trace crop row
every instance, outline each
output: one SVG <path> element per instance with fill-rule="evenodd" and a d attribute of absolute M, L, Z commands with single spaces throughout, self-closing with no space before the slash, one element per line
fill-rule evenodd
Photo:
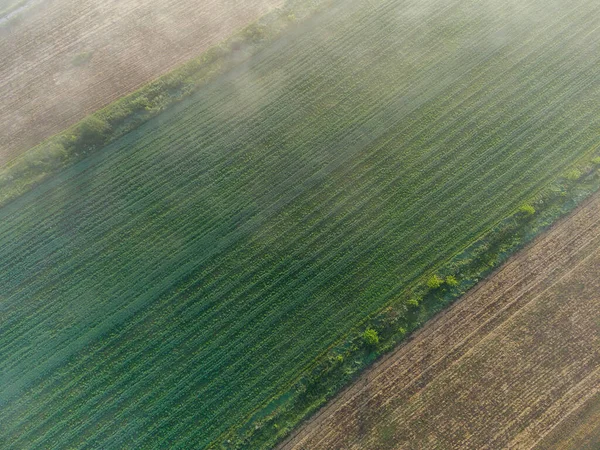
<path fill-rule="evenodd" d="M 221 79 L 173 111 L 119 141 L 3 211 L 0 233 L 2 245 L 3 333 L 0 345 L 3 394 L 9 403 L 1 415 L 16 446 L 33 445 L 121 447 L 156 442 L 205 447 L 291 385 L 318 356 L 366 317 L 443 261 L 451 257 L 595 146 L 598 112 L 596 7 L 590 1 L 548 24 L 547 33 L 529 34 L 514 24 L 514 39 L 502 46 L 490 42 L 486 52 L 447 53 L 445 32 L 430 35 L 444 15 L 463 14 L 457 1 L 401 36 L 379 23 L 392 12 L 418 2 L 385 1 L 374 10 L 357 6 L 320 19 L 336 38 L 325 32 L 303 35 L 257 57 L 249 67 Z M 476 32 L 462 31 L 471 42 L 484 42 L 490 31 L 479 23 Z M 9 394 L 30 387 L 16 399 Z"/>

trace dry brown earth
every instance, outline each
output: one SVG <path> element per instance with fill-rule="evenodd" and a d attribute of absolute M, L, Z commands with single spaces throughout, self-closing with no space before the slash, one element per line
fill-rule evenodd
<path fill-rule="evenodd" d="M 284 0 L 101 0 L 40 0 L 36 4 L 23 11 L 22 16 L 9 25 L 0 27 L 0 166 L 45 138 L 62 130 L 92 112 L 104 106 L 198 54 L 264 14 L 271 8 L 281 6 Z"/>
<path fill-rule="evenodd" d="M 559 223 L 453 306 L 426 325 L 413 339 L 382 360 L 281 445 L 280 449 L 539 449 L 555 448 L 562 450 L 592 448 L 600 439 L 600 288 L 600 196 L 595 196 L 571 216 Z"/>
<path fill-rule="evenodd" d="M 598 450 L 600 446 L 600 394 L 598 394 L 576 411 L 571 414 L 552 432 L 537 445 L 536 450 Z"/>

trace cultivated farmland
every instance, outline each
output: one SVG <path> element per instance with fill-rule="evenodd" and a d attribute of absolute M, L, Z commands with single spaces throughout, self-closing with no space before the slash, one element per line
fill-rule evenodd
<path fill-rule="evenodd" d="M 600 392 L 600 287 L 598 282 L 600 262 L 600 195 L 508 262 L 503 268 L 426 326 L 408 343 L 380 362 L 319 414 L 280 449 L 415 449 L 430 448 L 497 449 L 503 448 L 576 450 L 597 448 L 600 425 L 597 405 Z"/>
<path fill-rule="evenodd" d="M 537 450 L 594 450 L 600 447 L 600 393 L 586 403 L 585 403 L 565 417 L 564 421 L 562 422 L 537 445 Z"/>
<path fill-rule="evenodd" d="M 330 8 L 170 110 L 0 209 L 0 399 L 1 447 L 10 448 L 268 447 L 291 423 L 262 426 L 260 418 L 286 406 L 294 385 L 323 355 L 357 329 L 369 315 L 406 296 L 409 290 L 578 162 L 597 154 L 600 126 L 600 5 L 594 0 L 578 0 L 567 5 L 540 0 L 488 1 L 335 1 Z"/>
<path fill-rule="evenodd" d="M 7 2 L 5 7 L 28 3 L 33 4 L 9 24 L 0 24 L 0 165 L 40 142 L 45 138 L 73 124 L 85 116 L 162 74 L 229 36 L 234 31 L 257 19 L 271 9 L 282 5 L 284 0 L 216 0 L 204 1 L 122 0 L 33 0 L 26 2 Z M 0 1 L 0 13 L 4 5 Z"/>

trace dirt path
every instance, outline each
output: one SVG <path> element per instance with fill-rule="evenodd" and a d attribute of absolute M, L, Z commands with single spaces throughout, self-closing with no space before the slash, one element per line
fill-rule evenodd
<path fill-rule="evenodd" d="M 146 0 L 45 0 L 39 4 L 28 9 L 15 23 L 0 28 L 0 166 L 45 138 L 69 126 L 88 114 L 104 106 L 198 54 L 264 14 L 271 8 L 282 5 L 284 0 L 208 0 L 204 1 Z"/>
<path fill-rule="evenodd" d="M 281 445 L 280 449 L 468 449 L 533 448 L 563 422 L 585 406 L 600 390 L 600 195 L 595 197 L 514 257 L 497 272 L 415 335 L 412 340 L 381 361 Z M 584 428 L 597 436 L 600 423 Z"/>

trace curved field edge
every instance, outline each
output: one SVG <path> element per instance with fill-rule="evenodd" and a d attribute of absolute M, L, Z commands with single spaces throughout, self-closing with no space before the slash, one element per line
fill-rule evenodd
<path fill-rule="evenodd" d="M 595 194 L 569 215 L 513 257 L 499 270 L 412 336 L 411 340 L 377 363 L 286 441 L 282 448 L 336 449 L 342 448 L 389 449 L 427 446 L 445 448 L 586 448 L 583 443 L 591 443 L 598 437 L 597 398 L 600 363 L 596 349 L 598 340 L 597 303 L 597 268 L 600 227 L 598 216 L 600 197 Z"/>
<path fill-rule="evenodd" d="M 337 345 L 330 342 L 335 328 L 346 330 L 349 322 L 399 298 L 411 313 L 393 326 L 407 333 L 430 301 L 450 293 L 448 276 L 438 267 L 437 274 L 447 285 L 434 292 L 418 292 L 424 275 L 470 243 L 567 169 L 562 183 L 594 181 L 595 167 L 567 168 L 596 152 L 596 91 L 588 91 L 598 58 L 587 58 L 586 47 L 576 46 L 572 55 L 548 58 L 544 51 L 514 51 L 495 56 L 504 70 L 480 81 L 471 73 L 467 84 L 451 78 L 428 98 L 410 97 L 432 81 L 398 86 L 408 74 L 395 72 L 396 58 L 387 63 L 360 44 L 366 36 L 353 36 L 343 49 L 311 45 L 300 52 L 306 72 L 291 70 L 289 83 L 269 83 L 270 64 L 252 73 L 258 93 L 218 86 L 234 100 L 236 108 L 222 107 L 223 95 L 187 104 L 120 142 L 129 152 L 115 146 L 65 172 L 64 180 L 52 180 L 8 208 L 24 217 L 5 216 L 24 237 L 17 242 L 2 239 L 3 250 L 15 245 L 18 258 L 3 262 L 2 279 L 13 284 L 23 280 L 12 299 L 40 330 L 50 332 L 48 348 L 58 347 L 53 332 L 62 338 L 60 351 L 81 345 L 85 350 L 54 374 L 49 370 L 56 358 L 38 370 L 48 372 L 41 386 L 31 390 L 36 405 L 48 401 L 52 408 L 30 408 L 10 426 L 20 428 L 17 445 L 29 441 L 43 445 L 44 439 L 118 443 L 115 427 L 144 429 L 146 445 L 180 437 L 191 443 L 213 438 L 195 423 L 215 428 L 239 410 L 240 401 L 260 392 L 272 400 L 290 391 L 267 381 L 292 380 L 313 362 L 304 363 L 303 353 Z M 50 320 L 83 327 L 89 316 L 70 318 L 57 313 L 57 298 L 94 311 L 112 307 L 126 324 L 101 336 L 101 342 L 85 348 L 80 341 L 66 343 L 62 330 L 46 329 Z M 41 365 L 35 354 L 38 349 L 25 346 L 1 359 L 14 386 L 24 381 L 19 365 Z M 285 409 L 275 402 L 253 416 L 256 443 L 287 425 L 268 420 Z M 351 49 L 369 61 L 370 73 L 326 72 Z M 517 223 L 541 220 L 545 210 L 532 199 L 513 219 Z M 202 267 L 202 261 L 251 231 L 255 235 L 228 255 Z M 416 71 L 419 79 L 445 67 L 472 69 L 464 60 L 443 60 Z M 89 277 L 83 284 L 68 287 L 57 275 L 57 261 L 72 273 Z M 213 396 L 211 405 L 220 411 L 208 414 L 180 393 L 191 390 L 199 398 Z M 521 74 L 535 62 L 538 74 L 561 72 L 564 77 L 524 82 Z M 314 297 L 316 282 L 327 285 L 305 314 L 292 316 L 308 326 L 284 320 Z M 218 382 L 224 375 L 254 382 L 227 393 Z M 8 321 L 6 339 L 27 343 L 28 333 Z M 444 59 L 445 46 L 439 52 L 401 61 L 407 65 Z M 593 13 L 577 33 L 557 27 L 556 32 L 580 38 L 591 30 Z M 276 103 L 254 105 L 238 101 L 276 93 Z M 156 378 L 156 365 L 182 366 L 186 370 Z M 371 273 L 386 282 L 370 291 L 359 290 Z M 404 246 L 407 220 L 420 226 L 410 246 Z M 373 72 L 384 89 L 353 84 Z M 38 264 L 32 256 L 40 247 L 57 255 Z M 30 230 L 25 216 L 51 216 Z M 539 121 L 564 109 L 569 120 Z M 198 367 L 209 368 L 213 381 L 197 377 Z M 145 310 L 138 303 L 150 289 L 153 300 Z M 40 278 L 26 284 L 27 271 L 41 270 Z M 406 40 L 395 36 L 384 43 L 395 49 Z M 406 271 L 377 272 L 387 262 Z M 433 43 L 416 31 L 411 37 L 421 45 Z M 387 261 L 374 257 L 391 242 Z M 102 247 L 114 243 L 122 252 L 102 253 Z M 241 345 L 228 347 L 224 328 Z M 493 253 L 483 244 L 478 250 L 493 262 Z M 315 65 L 314 54 L 336 57 Z M 383 348 L 386 332 L 373 322 Z M 240 447 L 248 442 L 247 427 L 241 429 Z M 253 120 L 235 116 L 241 105 Z M 403 262 L 413 253 L 420 258 L 410 266 Z M 377 356 L 359 342 L 366 359 Z M 145 408 L 159 417 L 138 417 Z M 174 249 L 181 249 L 183 259 L 173 261 Z M 360 292 L 363 304 L 348 305 Z M 323 324 L 308 321 L 319 312 Z M 583 98 L 591 97 L 592 105 L 576 103 Z M 335 363 L 344 363 L 344 355 L 335 354 Z M 466 284 L 468 271 L 455 281 Z M 26 297 L 39 288 L 35 302 Z M 210 113 L 214 106 L 226 121 Z M 170 226 L 155 229 L 159 219 Z M 299 131 L 292 126 L 303 119 L 303 126 Z M 507 223 L 506 235 L 516 231 Z M 71 409 L 84 411 L 74 418 Z M 3 238 L 12 235 L 3 226 Z"/>
<path fill-rule="evenodd" d="M 297 27 L 331 3 L 331 0 L 287 0 L 284 6 L 276 9 L 238 31 L 225 41 L 208 49 L 199 56 L 84 118 L 68 128 L 48 138 L 34 147 L 24 152 L 0 168 L 0 208 L 41 183 L 59 173 L 67 167 L 91 155 L 117 139 L 136 129 L 149 120 L 196 92 L 211 81 L 247 60 L 282 36 L 290 28 Z"/>
<path fill-rule="evenodd" d="M 362 372 L 377 360 L 395 349 L 397 345 L 412 339 L 412 335 L 439 313 L 490 276 L 512 256 L 521 250 L 540 234 L 545 232 L 557 221 L 566 217 L 600 189 L 600 152 L 573 167 L 571 175 L 564 176 L 534 196 L 519 209 L 496 225 L 467 248 L 423 277 L 418 283 L 408 288 L 377 313 L 365 319 L 347 338 L 333 346 L 326 354 L 322 355 L 310 374 L 301 378 L 289 391 L 259 412 L 250 420 L 245 428 L 247 434 L 237 432 L 228 438 L 237 444 L 233 448 L 241 448 L 248 445 L 267 449 L 282 441 L 284 447 L 295 438 L 294 429 L 302 430 L 302 422 L 308 420 L 345 388 L 358 379 Z M 438 288 L 428 287 L 428 280 L 437 275 L 442 281 L 452 277 L 460 282 L 455 287 L 444 283 Z M 378 332 L 379 341 L 376 347 L 366 344 L 363 333 L 368 329 Z"/>

